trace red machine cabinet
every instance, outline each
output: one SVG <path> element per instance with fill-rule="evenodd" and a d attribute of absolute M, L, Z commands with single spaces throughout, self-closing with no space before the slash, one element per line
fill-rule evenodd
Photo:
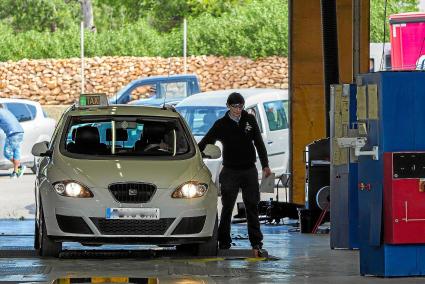
<path fill-rule="evenodd" d="M 393 152 L 384 154 L 384 242 L 388 244 L 414 244 L 425 243 L 425 152 Z"/>

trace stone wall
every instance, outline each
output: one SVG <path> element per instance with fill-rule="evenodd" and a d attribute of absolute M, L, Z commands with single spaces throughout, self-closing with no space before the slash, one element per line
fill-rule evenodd
<path fill-rule="evenodd" d="M 47 60 L 23 60 L 16 62 L 0 62 L 0 97 L 26 98 L 37 101 L 44 105 L 63 105 L 73 103 L 79 96 L 81 84 L 80 70 L 81 66 L 80 58 Z M 188 73 L 195 73 L 199 76 L 202 91 L 244 87 L 261 87 L 288 88 L 288 82 L 287 59 L 282 57 L 269 57 L 256 60 L 240 57 L 193 56 L 188 58 Z M 183 73 L 183 58 L 137 57 L 96 57 L 85 59 L 85 92 L 105 93 L 112 95 L 121 88 L 132 80 L 142 77 L 157 75 L 178 74 Z"/>

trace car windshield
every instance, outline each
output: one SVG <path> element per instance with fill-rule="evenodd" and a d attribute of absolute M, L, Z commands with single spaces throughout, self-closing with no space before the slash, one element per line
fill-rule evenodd
<path fill-rule="evenodd" d="M 205 106 L 183 106 L 181 107 L 176 107 L 176 109 L 184 118 L 188 124 L 194 136 L 204 136 L 212 126 L 216 120 L 224 116 L 227 110 L 227 107 Z"/>
<path fill-rule="evenodd" d="M 70 153 L 89 155 L 114 156 L 176 156 L 188 153 L 190 149 L 188 137 L 185 132 L 179 120 L 174 118 L 120 117 L 100 117 L 73 117 L 70 122 L 64 137 L 65 150 Z"/>

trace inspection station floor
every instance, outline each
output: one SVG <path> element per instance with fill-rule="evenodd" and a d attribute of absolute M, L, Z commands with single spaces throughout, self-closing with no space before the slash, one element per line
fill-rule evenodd
<path fill-rule="evenodd" d="M 314 235 L 297 233 L 291 226 L 279 225 L 261 225 L 264 236 L 264 248 L 270 253 L 268 258 L 249 258 L 249 243 L 247 236 L 246 224 L 232 224 L 232 234 L 234 238 L 234 246 L 231 250 L 219 252 L 219 257 L 204 258 L 176 255 L 175 251 L 145 246 L 120 246 L 84 247 L 74 243 L 64 243 L 64 251 L 59 259 L 38 257 L 32 248 L 34 220 L 0 220 L 0 283 L 140 283 L 316 283 L 423 283 L 425 278 L 402 278 L 388 279 L 373 277 L 363 277 L 359 275 L 358 251 L 344 250 L 330 250 L 329 245 L 329 235 L 325 234 Z"/>

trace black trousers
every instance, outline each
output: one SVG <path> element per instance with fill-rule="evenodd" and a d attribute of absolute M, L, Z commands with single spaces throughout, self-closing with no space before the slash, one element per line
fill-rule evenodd
<path fill-rule="evenodd" d="M 258 173 L 256 167 L 245 170 L 236 170 L 227 168 L 223 168 L 220 174 L 219 178 L 221 193 L 222 208 L 220 222 L 218 230 L 218 240 L 220 244 L 225 246 L 232 243 L 230 232 L 231 230 L 231 221 L 232 213 L 240 187 L 242 190 L 242 196 L 246 211 L 248 230 L 249 239 L 252 247 L 257 246 L 262 247 L 263 236 L 260 227 L 258 212 L 258 206 L 260 198 L 258 179 Z"/>

